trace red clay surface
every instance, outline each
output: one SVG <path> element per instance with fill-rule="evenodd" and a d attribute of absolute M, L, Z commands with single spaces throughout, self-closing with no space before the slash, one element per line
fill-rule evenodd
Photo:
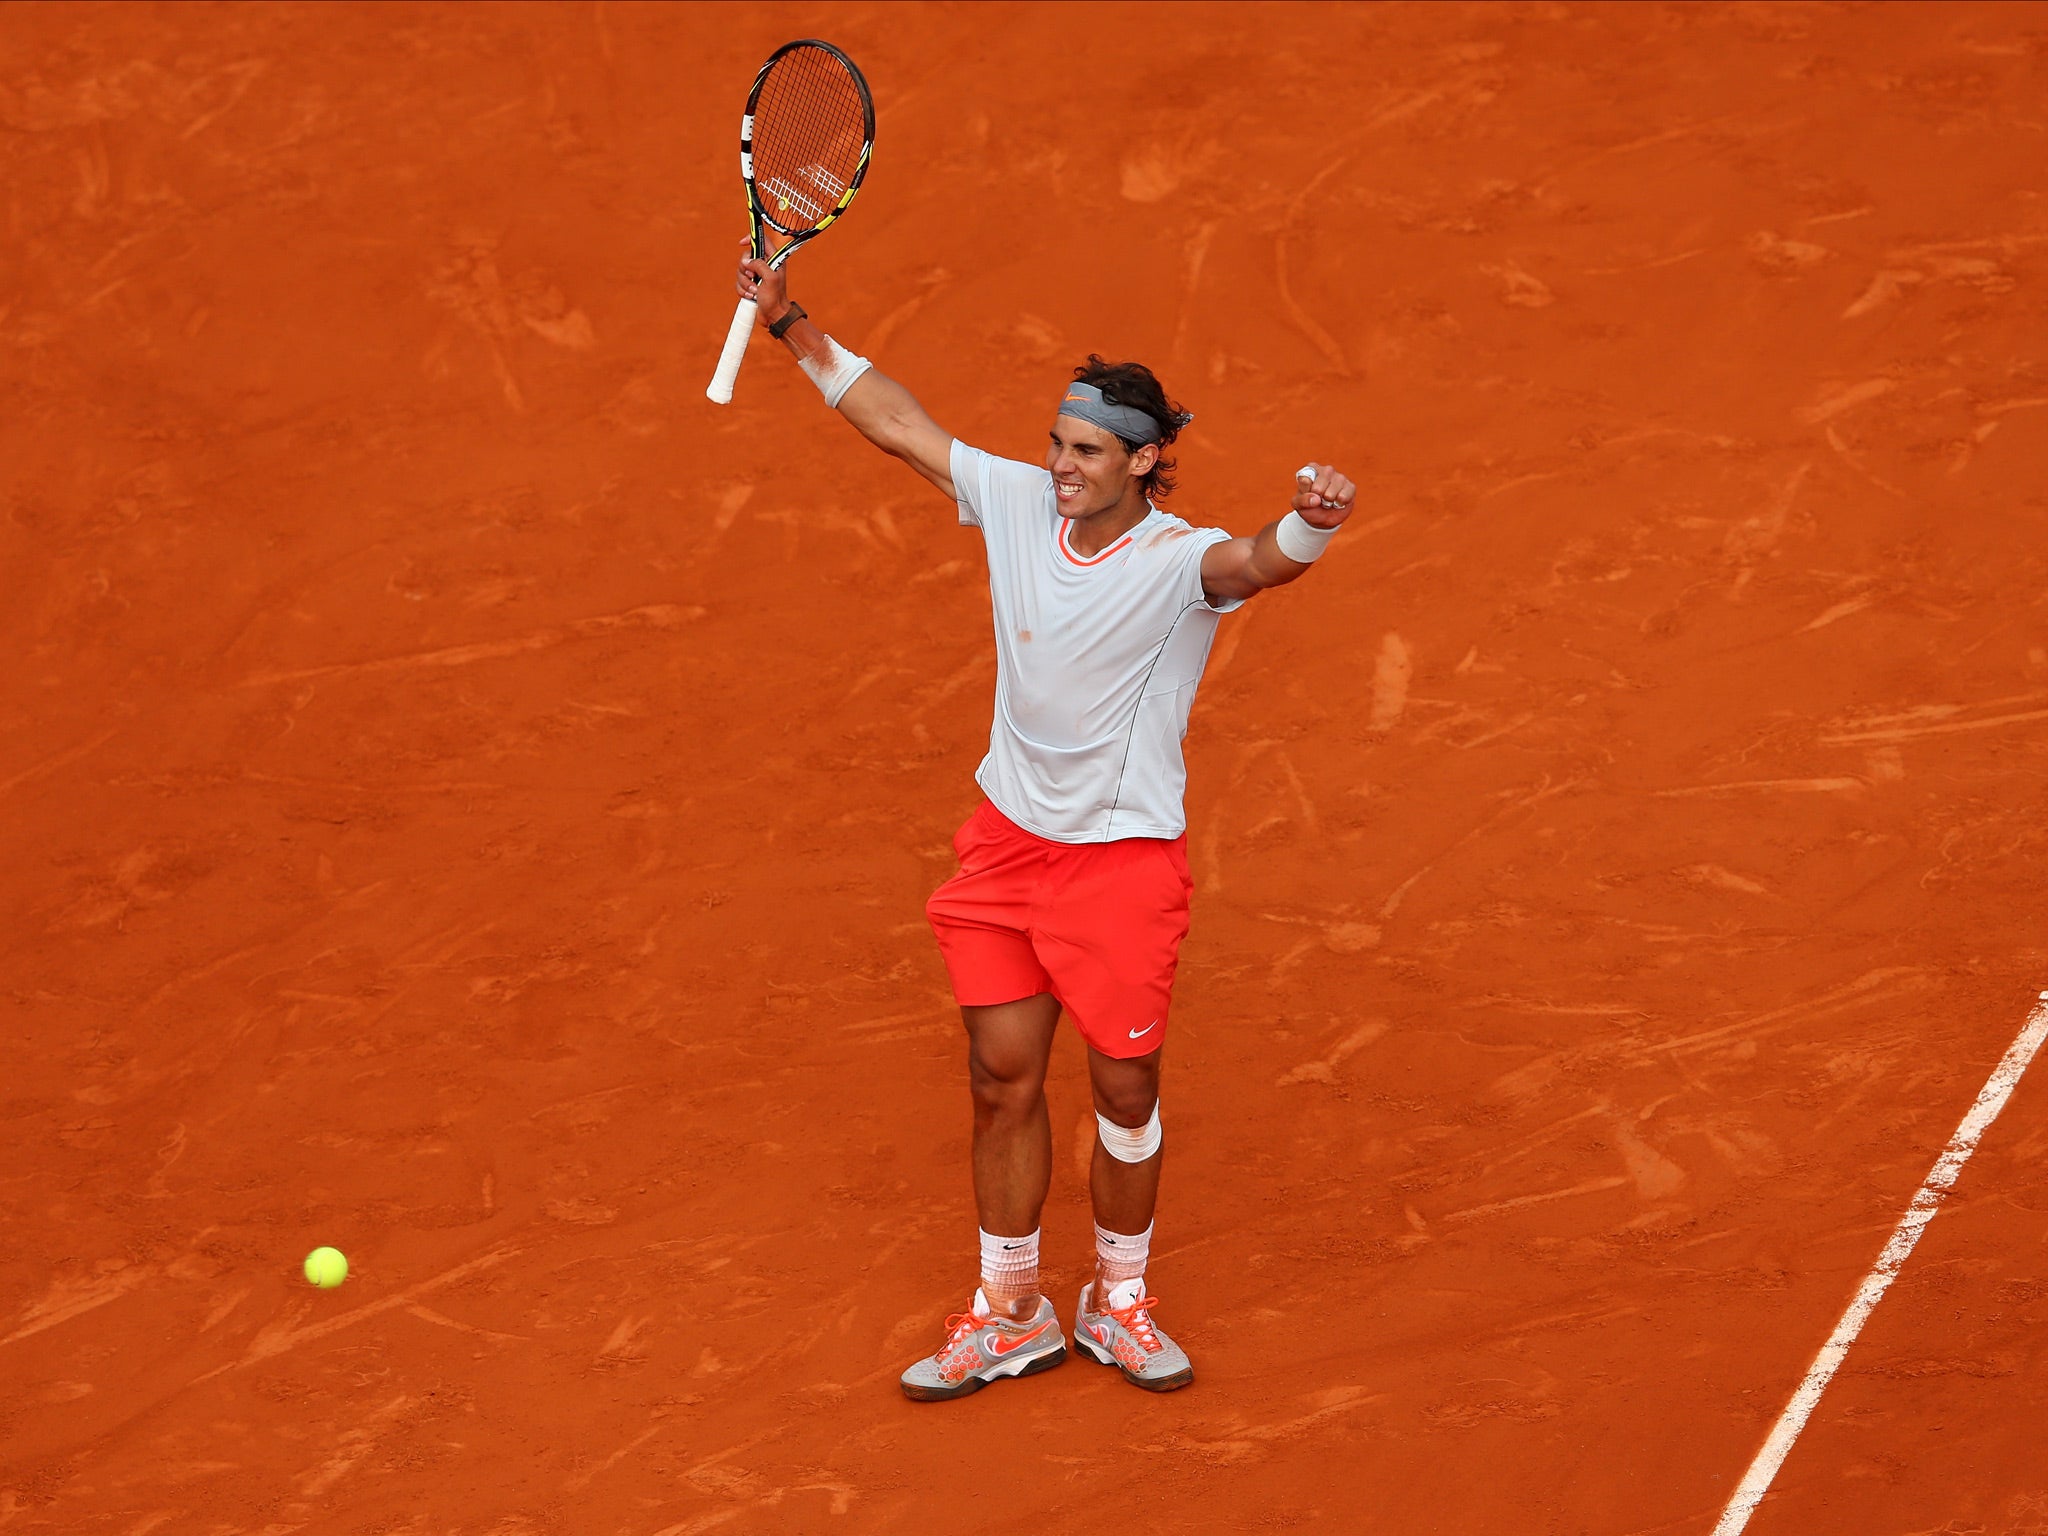
<path fill-rule="evenodd" d="M 2041 915 L 2048 798 L 2048 12 L 2040 7 L 259 7 L 0 8 L 0 907 L 6 1076 L 0 1091 L 0 1532 L 528 1533 L 1222 1531 L 1704 1533 L 2048 974 Z M 1304 458 L 1355 466 L 1369 501 L 1313 578 L 1228 620 L 1189 738 L 1196 905 L 1166 1078 L 1169 1159 L 1153 1280 L 1201 1378 L 1157 1400 L 1084 1363 L 935 1410 L 895 1391 L 973 1278 L 962 1041 L 920 908 L 974 799 L 993 671 L 978 543 L 937 496 L 831 419 L 784 356 L 757 345 L 729 410 L 701 398 L 732 307 L 736 120 L 750 73 L 776 42 L 835 39 L 868 69 L 882 119 L 875 172 L 845 223 L 793 262 L 795 293 L 975 444 L 1033 457 L 1064 372 L 1087 350 L 1149 358 L 1200 419 L 1183 443 L 1183 513 L 1248 532 L 1274 513 Z M 2017 1535 L 2048 1530 L 2048 1082 L 2034 1069 L 1851 1355 L 1751 1531 Z M 1064 1311 L 1087 1258 L 1084 1090 L 1071 1034 L 1057 1055 L 1050 1284 Z M 318 1242 L 356 1266 L 331 1294 L 296 1278 Z"/>

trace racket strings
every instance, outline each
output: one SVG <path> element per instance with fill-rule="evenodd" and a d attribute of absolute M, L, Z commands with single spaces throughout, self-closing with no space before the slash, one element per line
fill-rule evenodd
<path fill-rule="evenodd" d="M 794 50 L 777 61 L 763 83 L 754 112 L 753 150 L 755 179 L 765 217 L 780 229 L 794 233 L 814 228 L 833 213 L 857 171 L 867 138 L 865 103 L 859 86 L 843 64 L 826 50 L 808 47 Z"/>

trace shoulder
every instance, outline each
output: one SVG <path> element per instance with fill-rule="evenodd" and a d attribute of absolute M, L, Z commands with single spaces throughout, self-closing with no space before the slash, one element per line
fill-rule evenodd
<path fill-rule="evenodd" d="M 1138 548 L 1155 558 L 1167 560 L 1196 559 L 1212 545 L 1232 538 L 1225 529 L 1192 524 L 1175 514 L 1155 509 L 1153 514 L 1138 528 L 1136 542 Z"/>
<path fill-rule="evenodd" d="M 951 456 L 955 468 L 970 467 L 983 474 L 1005 480 L 1027 481 L 1036 484 L 1050 484 L 1051 475 L 1044 467 L 999 457 L 956 438 L 952 443 Z"/>
<path fill-rule="evenodd" d="M 1213 595 L 1209 588 L 1227 575 L 1232 559 L 1241 559 L 1250 547 L 1248 541 L 1240 541 L 1223 528 L 1192 524 L 1177 515 L 1157 512 L 1144 526 L 1139 541 L 1141 558 L 1149 559 L 1159 578 L 1171 584 L 1185 602 L 1203 604 L 1216 613 L 1228 612 L 1240 605 L 1241 599 Z"/>
<path fill-rule="evenodd" d="M 965 500 L 971 493 L 978 499 L 998 499 L 1037 498 L 1050 490 L 1051 474 L 1042 467 L 1001 458 L 956 439 L 951 449 L 951 468 L 956 487 Z"/>

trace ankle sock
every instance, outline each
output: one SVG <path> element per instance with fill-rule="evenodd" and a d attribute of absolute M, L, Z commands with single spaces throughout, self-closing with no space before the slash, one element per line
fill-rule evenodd
<path fill-rule="evenodd" d="M 979 1232 L 981 1288 L 989 1299 L 998 1304 L 1038 1293 L 1040 1278 L 1040 1230 L 1023 1237 L 996 1236 L 984 1230 Z"/>
<path fill-rule="evenodd" d="M 1148 1262 L 1153 1226 L 1149 1225 L 1142 1233 L 1131 1235 L 1113 1233 L 1097 1224 L 1095 1228 L 1097 1257 L 1097 1275 L 1113 1288 L 1125 1281 L 1142 1279 Z"/>

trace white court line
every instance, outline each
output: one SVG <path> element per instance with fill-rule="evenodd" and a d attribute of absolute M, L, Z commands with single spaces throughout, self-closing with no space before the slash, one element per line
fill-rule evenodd
<path fill-rule="evenodd" d="M 1997 1118 L 2048 1033 L 2048 992 L 2044 992 L 1933 1168 L 1771 1432 L 1713 1530 L 1713 1536 L 1739 1536 L 1772 1483 L 1812 1411 L 1869 1316 L 1898 1273 L 1989 1125 Z"/>

